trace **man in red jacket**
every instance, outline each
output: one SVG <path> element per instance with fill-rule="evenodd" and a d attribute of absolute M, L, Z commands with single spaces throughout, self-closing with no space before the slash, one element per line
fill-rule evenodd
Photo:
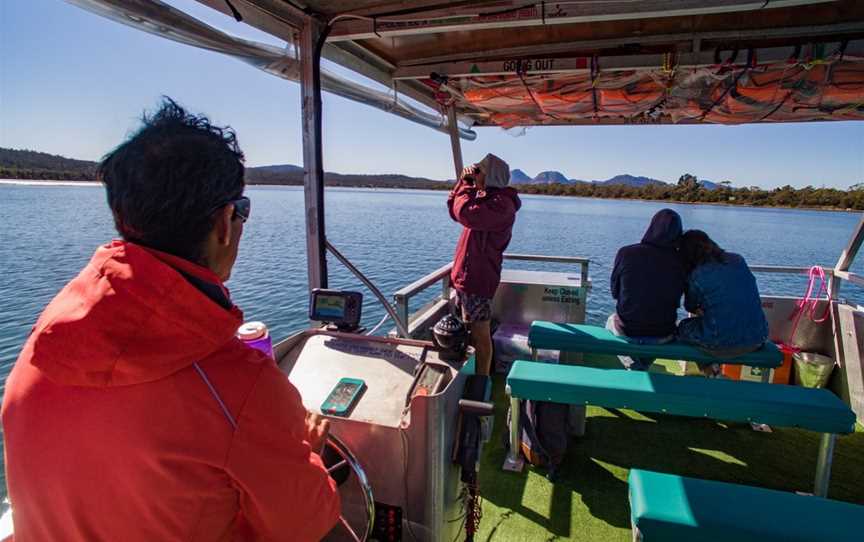
<path fill-rule="evenodd" d="M 476 367 L 478 374 L 491 374 L 492 344 L 490 323 L 492 299 L 500 282 L 503 254 L 510 242 L 515 216 L 521 205 L 516 190 L 508 186 L 510 177 L 509 166 L 501 158 L 488 153 L 482 161 L 465 169 L 450 194 L 447 202 L 451 218 L 464 226 L 456 248 L 450 279 L 456 292 L 457 301 L 463 318 L 470 330 L 472 343 L 476 351 Z"/>
<path fill-rule="evenodd" d="M 167 100 L 156 115 L 144 118 L 144 127 L 106 157 L 98 168 L 121 239 L 100 247 L 80 274 L 64 287 L 39 317 L 7 381 L 2 409 L 8 487 L 12 506 L 16 541 L 138 541 L 319 540 L 338 520 L 340 501 L 334 481 L 329 477 L 318 454 L 328 427 L 303 409 L 299 394 L 272 359 L 234 338 L 243 318 L 222 283 L 229 278 L 251 202 L 245 197 L 243 156 L 230 129 L 218 128 Z"/>

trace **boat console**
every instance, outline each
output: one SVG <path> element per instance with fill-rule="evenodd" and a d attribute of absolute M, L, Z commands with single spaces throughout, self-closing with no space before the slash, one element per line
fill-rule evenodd
<path fill-rule="evenodd" d="M 334 478 L 340 483 L 343 517 L 360 539 L 393 540 L 453 540 L 464 523 L 460 520 L 465 506 L 461 496 L 460 472 L 452 457 L 459 427 L 459 407 L 472 363 L 445 355 L 431 342 L 360 335 L 322 329 L 305 330 L 277 345 L 276 354 L 280 366 L 300 392 L 305 406 L 311 412 L 322 413 L 322 405 L 333 403 L 335 390 L 347 405 L 336 413 L 323 413 L 330 419 L 333 442 L 323 456 Z M 336 527 L 329 537 L 333 540 L 354 540 L 348 529 Z M 358 386 L 348 388 L 344 383 L 363 382 L 363 393 L 355 393 Z"/>

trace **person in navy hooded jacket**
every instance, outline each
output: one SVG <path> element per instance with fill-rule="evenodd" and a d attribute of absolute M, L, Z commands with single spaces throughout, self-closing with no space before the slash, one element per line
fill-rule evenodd
<path fill-rule="evenodd" d="M 640 243 L 621 247 L 616 256 L 610 281 L 612 297 L 617 300 L 616 312 L 608 318 L 607 327 L 617 335 L 629 337 L 632 341 L 644 344 L 660 344 L 673 341 L 676 331 L 677 312 L 686 284 L 686 275 L 684 263 L 677 248 L 682 234 L 682 220 L 678 213 L 670 209 L 663 209 L 655 214 Z M 655 358 L 635 358 L 619 355 L 622 364 L 629 370 L 647 370 Z"/>

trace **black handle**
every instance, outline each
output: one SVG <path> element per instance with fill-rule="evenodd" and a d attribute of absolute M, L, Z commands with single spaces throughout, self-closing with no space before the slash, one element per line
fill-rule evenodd
<path fill-rule="evenodd" d="M 477 401 L 465 399 L 460 399 L 458 404 L 461 413 L 466 414 L 470 414 L 478 416 L 492 416 L 494 413 L 494 405 L 490 403 L 482 401 Z"/>

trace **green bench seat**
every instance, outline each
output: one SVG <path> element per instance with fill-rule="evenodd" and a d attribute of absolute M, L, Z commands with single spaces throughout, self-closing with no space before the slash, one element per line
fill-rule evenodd
<path fill-rule="evenodd" d="M 530 328 L 528 343 L 533 350 L 545 349 L 587 353 L 673 359 L 700 362 L 748 365 L 754 367 L 779 367 L 783 360 L 782 353 L 774 343 L 768 342 L 760 349 L 738 357 L 718 359 L 691 345 L 675 341 L 658 345 L 643 345 L 619 336 L 602 327 L 578 324 L 558 323 L 546 321 L 534 321 Z"/>
<path fill-rule="evenodd" d="M 525 399 L 577 405 L 592 405 L 610 408 L 626 408 L 638 411 L 733 421 L 760 423 L 783 427 L 798 427 L 822 433 L 814 489 L 816 495 L 827 496 L 833 452 L 837 434 L 847 434 L 854 431 L 856 416 L 844 402 L 827 390 L 753 382 L 680 376 L 637 371 L 615 370 L 517 360 L 513 364 L 506 380 L 512 419 L 510 430 L 510 447 L 503 469 L 517 471 L 522 469 L 519 415 L 519 401 Z"/>
<path fill-rule="evenodd" d="M 634 538 L 649 542 L 680 541 L 721 542 L 802 542 L 809 541 L 842 542 L 862 541 L 862 527 L 864 519 L 864 506 L 821 498 L 761 488 L 689 478 L 643 470 L 633 469 L 629 475 L 629 494 Z"/>
<path fill-rule="evenodd" d="M 561 403 L 593 405 L 610 408 L 627 408 L 639 411 L 724 420 L 762 423 L 784 427 L 798 427 L 822 433 L 850 433 L 854 431 L 855 415 L 844 402 L 828 390 L 730 380 L 680 376 L 638 371 L 600 369 L 582 366 L 559 365 L 526 361 L 515 361 L 507 378 L 507 385 L 512 397 Z"/>

